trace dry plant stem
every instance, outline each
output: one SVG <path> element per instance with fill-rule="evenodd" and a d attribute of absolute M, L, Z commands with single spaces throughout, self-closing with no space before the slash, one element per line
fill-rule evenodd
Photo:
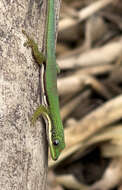
<path fill-rule="evenodd" d="M 77 181 L 73 175 L 62 175 L 58 177 L 56 177 L 57 184 L 58 183 L 64 186 L 65 188 L 72 189 L 77 190 L 75 189 L 88 190 L 89 188 L 89 187 L 85 185 L 80 183 L 80 182 Z"/>
<path fill-rule="evenodd" d="M 67 96 L 63 96 L 63 98 L 61 102 L 62 105 L 68 104 L 66 103 L 69 102 L 76 94 L 77 93 L 72 93 L 70 94 L 65 95 Z"/>
<path fill-rule="evenodd" d="M 77 19 L 78 15 L 78 14 L 76 10 L 70 6 L 69 8 L 69 5 L 64 2 L 66 1 L 62 1 L 62 15 L 65 16 L 63 15 L 74 17 L 76 17 Z"/>
<path fill-rule="evenodd" d="M 79 78 L 76 74 L 75 76 L 71 76 L 64 78 L 58 80 L 58 84 L 59 92 L 60 95 L 67 95 L 72 93 L 73 94 L 74 94 L 80 90 L 81 91 L 82 91 L 85 85 L 84 82 L 84 80 L 81 80 L 80 75 Z"/>
<path fill-rule="evenodd" d="M 81 72 L 77 72 L 72 76 L 70 76 L 63 79 L 60 79 L 60 81 L 58 81 L 58 86 L 60 90 L 60 96 L 61 94 L 61 93 L 66 95 L 66 94 L 75 93 L 79 91 L 82 91 L 85 86 L 89 86 L 91 87 L 97 92 L 104 97 L 108 99 L 109 98 L 111 98 L 111 94 L 107 90 L 98 80 L 93 77 L 89 75 L 85 75 L 80 73 Z"/>
<path fill-rule="evenodd" d="M 97 12 L 101 9 L 102 9 L 107 6 L 113 2 L 113 0 L 100 0 L 98 1 L 97 1 L 93 3 L 87 7 L 85 8 L 80 11 L 79 12 L 79 20 L 82 21 L 83 21 L 90 16 Z"/>
<path fill-rule="evenodd" d="M 88 67 L 84 68 L 86 67 L 79 69 L 78 74 L 81 75 L 83 74 L 86 75 L 84 74 L 89 75 L 99 75 L 109 73 L 111 72 L 114 66 L 110 64 L 111 65 L 107 64 L 109 65 L 101 65 L 90 67 Z"/>
<path fill-rule="evenodd" d="M 122 57 L 121 57 L 117 59 L 115 67 L 113 67 L 113 69 L 111 73 L 110 74 L 110 78 L 109 76 L 108 81 L 110 80 L 112 82 L 116 82 L 114 83 L 121 82 L 122 82 L 122 67 L 121 60 L 122 62 Z"/>
<path fill-rule="evenodd" d="M 122 156 L 122 140 L 120 145 L 119 139 L 116 139 L 116 143 L 114 142 L 113 144 L 113 142 L 115 139 L 113 138 L 110 142 L 106 142 L 102 144 L 100 148 L 101 148 L 101 152 L 103 157 L 107 157 L 108 158 L 109 157 Z"/>
<path fill-rule="evenodd" d="M 104 128 L 103 130 L 98 133 L 97 133 L 90 138 L 86 143 L 85 141 L 85 146 L 90 146 L 88 145 L 95 144 L 101 142 L 108 141 L 110 142 L 116 139 L 116 140 L 120 141 L 118 140 L 122 139 L 122 125 L 113 125 L 111 126 L 107 127 L 109 128 Z"/>
<path fill-rule="evenodd" d="M 83 9 L 80 11 L 79 11 L 78 15 L 78 19 L 76 19 L 66 18 L 61 21 L 60 20 L 59 27 L 59 31 L 63 30 L 67 30 L 65 29 L 72 27 L 76 27 L 76 25 L 80 22 L 84 21 L 86 19 L 90 16 L 94 14 L 101 9 L 105 7 L 113 2 L 113 0 L 100 0 L 98 1 L 93 3 L 87 7 Z"/>
<path fill-rule="evenodd" d="M 86 50 L 90 49 L 92 46 L 93 42 L 95 42 L 102 38 L 103 38 L 104 35 L 107 31 L 107 25 L 104 21 L 102 17 L 96 15 L 91 17 L 86 21 L 85 32 L 85 40 L 84 44 L 86 48 Z"/>
<path fill-rule="evenodd" d="M 104 85 L 101 84 L 103 83 L 101 83 L 96 79 L 93 77 L 89 75 L 82 75 L 84 82 L 84 83 L 86 86 L 89 85 L 98 93 L 102 96 L 106 98 L 107 99 L 111 98 L 111 94 L 109 92 L 109 90 L 108 92 Z M 80 76 L 79 74 L 78 76 Z"/>
<path fill-rule="evenodd" d="M 110 94 L 120 94 L 122 93 L 122 89 L 121 86 L 117 85 L 122 83 L 122 71 L 121 58 L 117 58 L 119 59 L 116 61 L 115 67 L 114 65 L 113 69 L 110 74 L 108 79 L 104 80 L 103 83 L 103 84 L 109 88 L 111 90 L 108 90 L 112 93 Z"/>
<path fill-rule="evenodd" d="M 122 179 L 122 157 L 116 157 L 118 158 L 114 158 L 111 162 L 109 166 L 106 170 L 101 180 L 100 180 L 94 184 L 90 187 L 90 190 L 108 190 L 113 188 L 121 183 Z"/>
<path fill-rule="evenodd" d="M 85 96 L 85 98 L 89 96 L 91 93 L 88 89 L 87 91 L 86 91 L 78 96 L 79 97 L 76 97 L 64 106 L 61 110 L 61 117 L 63 121 L 75 108 L 78 104 L 82 103 L 82 102 L 84 98 Z"/>
<path fill-rule="evenodd" d="M 105 157 L 109 158 L 112 157 L 118 157 L 122 156 L 122 125 L 112 125 L 107 128 L 103 128 L 102 130 L 97 133 L 96 133 L 92 136 L 82 143 L 81 144 L 81 145 L 75 154 L 73 154 L 72 158 L 69 160 L 73 161 L 79 158 L 80 158 L 87 152 L 84 150 L 91 150 L 86 148 L 91 147 L 95 144 L 101 143 L 100 148 L 102 156 Z M 70 125 L 71 125 L 75 124 L 73 122 L 71 123 L 70 121 Z M 75 120 L 74 122 L 76 122 Z M 114 145 L 113 143 L 114 141 Z"/>
<path fill-rule="evenodd" d="M 60 50 L 61 53 L 61 57 L 59 54 L 58 58 L 59 62 L 62 58 L 63 59 L 71 57 L 76 56 L 86 51 L 88 47 L 87 46 L 85 43 L 83 44 L 82 44 L 74 49 L 69 49 L 65 46 L 61 48 L 64 50 L 61 51 Z M 63 51 L 63 54 L 62 52 Z"/>
<path fill-rule="evenodd" d="M 91 66 L 97 65 L 96 66 L 105 64 L 103 65 L 109 64 L 113 61 L 118 57 L 121 55 L 122 49 L 122 38 L 121 38 L 116 42 L 112 42 L 100 48 L 96 48 L 91 50 L 84 53 L 79 56 L 76 57 L 76 56 L 69 58 L 62 59 L 58 60 L 58 63 L 61 69 L 70 69 L 82 67 Z"/>
<path fill-rule="evenodd" d="M 122 93 L 122 88 L 117 85 L 117 83 L 119 84 L 119 79 L 118 81 L 116 84 L 115 82 L 110 79 L 109 81 L 109 79 L 103 82 L 103 83 L 106 87 L 106 89 L 107 87 L 110 92 L 111 96 L 111 97 L 115 97 L 114 96 Z"/>
<path fill-rule="evenodd" d="M 103 11 L 99 14 L 106 17 L 104 18 L 106 18 L 111 21 L 115 24 L 121 29 L 119 30 L 122 30 L 122 26 L 121 17 L 115 14 L 109 13 L 111 12 L 105 12 Z"/>
<path fill-rule="evenodd" d="M 63 54 L 63 58 L 67 57 L 71 57 L 76 56 L 86 51 L 92 47 L 93 42 L 95 42 L 101 38 L 103 38 L 103 37 L 107 30 L 107 26 L 104 21 L 102 17 L 98 16 L 94 15 L 96 16 L 93 16 L 87 20 L 85 28 L 85 40 L 83 44 L 72 50 L 71 49 L 67 49 L 67 51 L 65 50 L 66 48 L 66 46 L 62 47 L 63 51 L 64 52 L 60 52 Z M 75 28 L 72 29 L 75 30 Z M 72 39 L 69 40 L 72 41 Z M 59 58 L 60 60 L 60 55 Z M 72 34 L 71 36 L 73 36 Z M 77 34 L 77 31 L 76 32 Z M 68 37 L 69 39 L 69 36 Z"/>
<path fill-rule="evenodd" d="M 77 137 L 77 144 L 79 140 L 80 141 L 83 141 L 87 139 L 89 137 L 94 134 L 98 131 L 102 129 L 104 127 L 111 124 L 112 123 L 120 119 L 122 115 L 122 95 L 119 96 L 109 101 L 103 105 L 99 108 L 92 112 L 83 119 L 78 122 L 75 126 L 71 126 L 71 127 L 65 130 L 66 139 L 67 143 L 67 146 L 76 143 L 75 138 L 74 140 L 74 135 L 78 136 Z"/>
<path fill-rule="evenodd" d="M 61 110 L 61 117 L 63 121 L 75 108 L 78 104 L 80 104 L 81 99 L 82 95 L 81 94 L 77 97 L 76 97 L 64 106 Z"/>

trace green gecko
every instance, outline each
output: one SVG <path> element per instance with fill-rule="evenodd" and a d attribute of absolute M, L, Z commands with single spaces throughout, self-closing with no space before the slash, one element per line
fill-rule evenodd
<path fill-rule="evenodd" d="M 38 47 L 38 46 L 33 39 L 28 36 L 24 30 L 23 32 L 26 36 L 28 40 L 27 41 L 24 45 L 32 48 L 32 52 L 34 57 L 39 65 L 43 63 L 44 65 L 44 73 L 45 71 L 44 78 L 44 88 L 46 95 L 46 101 L 48 105 L 48 107 L 46 107 L 42 105 L 36 110 L 32 117 L 32 123 L 34 123 L 41 114 L 46 119 L 48 126 L 49 130 L 48 136 L 49 140 L 49 144 L 52 160 L 57 160 L 61 152 L 64 148 L 65 146 L 64 135 L 64 131 L 62 122 L 60 114 L 59 101 L 59 99 L 57 89 L 57 69 L 55 51 L 55 17 L 54 0 L 48 0 L 47 20 L 46 37 L 46 56 L 39 52 Z"/>

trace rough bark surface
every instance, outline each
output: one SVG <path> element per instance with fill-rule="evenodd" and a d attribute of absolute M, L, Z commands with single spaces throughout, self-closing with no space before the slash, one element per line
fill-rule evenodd
<path fill-rule="evenodd" d="M 45 45 L 44 44 L 46 11 L 47 1 L 35 0 L 18 0 L 14 1 L 0 0 L 0 57 L 1 55 L 0 64 L 0 189 L 3 190 L 40 190 L 44 190 L 46 187 L 47 165 L 47 142 L 45 132 L 46 131 L 39 119 L 34 126 L 30 126 L 30 119 L 34 110 L 40 105 L 40 92 L 38 89 L 40 88 L 39 77 L 39 70 L 40 70 L 32 56 L 31 50 L 23 46 L 26 39 L 22 33 L 22 29 L 25 29 L 27 33 L 35 39 L 40 46 L 40 50 L 44 49 Z M 59 7 L 59 1 L 56 1 L 56 7 Z M 55 8 L 58 14 L 59 9 Z"/>

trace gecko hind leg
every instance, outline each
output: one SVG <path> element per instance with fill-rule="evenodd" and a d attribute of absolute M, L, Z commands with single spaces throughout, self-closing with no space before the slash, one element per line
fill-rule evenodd
<path fill-rule="evenodd" d="M 39 117 L 39 116 L 43 115 L 42 116 L 47 118 L 48 120 L 49 116 L 49 112 L 47 108 L 45 106 L 41 105 L 40 105 L 33 114 L 31 120 L 31 124 L 34 125 L 34 124 Z"/>

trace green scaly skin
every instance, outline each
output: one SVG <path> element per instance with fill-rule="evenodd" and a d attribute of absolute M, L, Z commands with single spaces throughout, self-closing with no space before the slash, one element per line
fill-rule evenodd
<path fill-rule="evenodd" d="M 45 80 L 45 87 L 48 103 L 48 108 L 44 108 L 44 106 L 41 106 L 37 109 L 32 118 L 32 122 L 36 121 L 36 120 L 40 115 L 45 116 L 48 122 L 49 132 L 49 143 L 51 155 L 53 160 L 57 160 L 61 152 L 64 148 L 65 146 L 63 125 L 61 120 L 59 104 L 59 99 L 57 89 L 57 70 L 55 52 L 55 15 L 54 4 L 54 0 L 48 0 L 48 11 L 47 22 L 47 26 L 46 47 L 46 58 L 40 53 L 38 49 L 38 45 L 35 43 L 33 39 L 29 38 L 29 37 L 24 30 L 23 32 L 29 40 L 25 43 L 25 46 L 33 48 L 32 49 L 32 51 L 35 58 L 38 64 L 40 64 L 44 61 L 46 61 Z"/>

